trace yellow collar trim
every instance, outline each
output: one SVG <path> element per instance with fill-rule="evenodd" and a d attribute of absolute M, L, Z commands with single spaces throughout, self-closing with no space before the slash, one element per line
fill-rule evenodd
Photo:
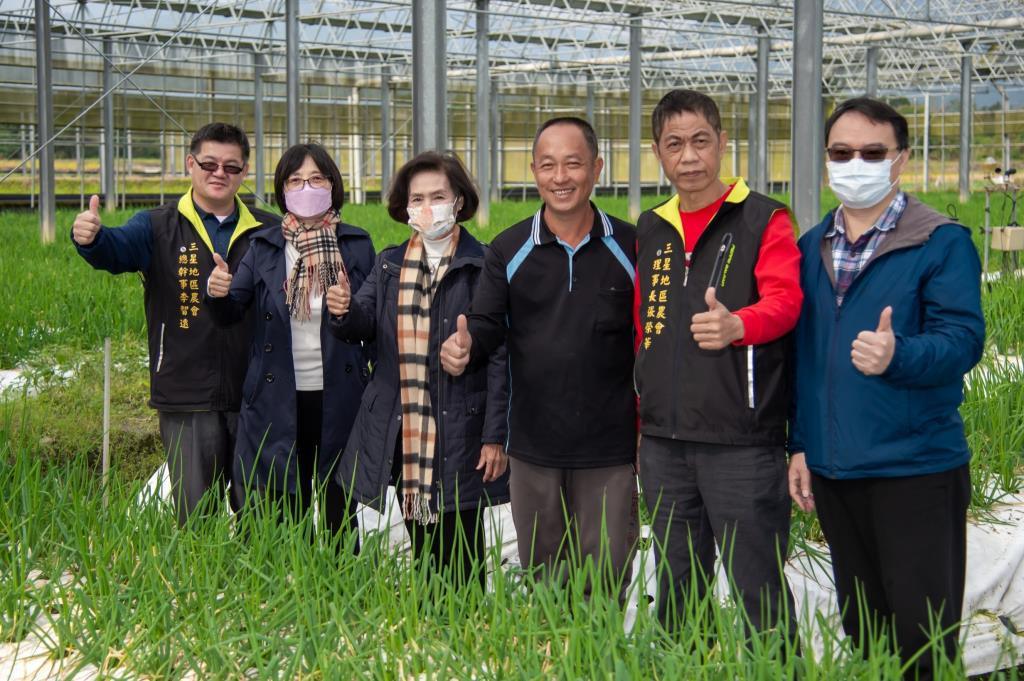
<path fill-rule="evenodd" d="M 654 213 L 673 226 L 684 240 L 684 248 L 685 242 L 683 229 L 680 217 L 680 200 L 678 194 L 674 194 L 671 198 L 655 208 Z M 720 180 L 727 185 L 734 185 L 724 202 L 731 203 L 741 203 L 749 196 L 750 190 L 743 177 L 724 177 Z"/>
<path fill-rule="evenodd" d="M 190 189 L 178 199 L 178 210 L 194 227 L 203 242 L 212 253 L 214 249 L 208 233 L 195 207 L 192 197 L 192 193 Z M 261 224 L 236 194 L 235 200 L 239 215 L 238 222 L 231 236 L 228 249 L 230 254 L 230 248 L 240 236 L 263 225 Z"/>

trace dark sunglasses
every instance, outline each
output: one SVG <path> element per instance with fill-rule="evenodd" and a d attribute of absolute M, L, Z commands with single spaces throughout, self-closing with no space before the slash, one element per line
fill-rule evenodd
<path fill-rule="evenodd" d="M 200 161 L 194 158 L 197 165 L 204 171 L 210 173 L 216 172 L 218 168 L 223 168 L 224 172 L 230 175 L 237 175 L 243 172 L 244 168 L 242 167 L 231 164 L 221 164 L 211 161 Z"/>
<path fill-rule="evenodd" d="M 880 162 L 886 159 L 890 149 L 882 146 L 872 146 L 859 149 L 844 147 L 831 147 L 826 150 L 829 160 L 833 162 L 844 163 L 850 161 L 858 154 L 865 162 L 872 163 Z"/>

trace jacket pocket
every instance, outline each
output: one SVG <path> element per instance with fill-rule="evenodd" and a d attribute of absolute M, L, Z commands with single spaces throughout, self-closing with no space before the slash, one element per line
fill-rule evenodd
<path fill-rule="evenodd" d="M 616 332 L 624 330 L 632 325 L 632 308 L 634 292 L 632 288 L 610 289 L 601 289 L 598 294 L 597 307 L 595 314 L 595 330 Z"/>

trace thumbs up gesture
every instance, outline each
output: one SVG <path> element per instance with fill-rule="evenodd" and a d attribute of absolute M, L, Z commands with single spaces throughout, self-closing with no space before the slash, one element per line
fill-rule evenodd
<path fill-rule="evenodd" d="M 882 374 L 888 367 L 893 357 L 895 346 L 895 338 L 892 328 L 892 306 L 887 306 L 882 310 L 876 331 L 862 331 L 852 343 L 851 356 L 852 362 L 856 369 L 868 376 Z"/>
<path fill-rule="evenodd" d="M 708 311 L 693 315 L 691 322 L 691 332 L 700 349 L 709 350 L 719 350 L 744 337 L 745 331 L 742 319 L 728 310 L 724 305 L 717 300 L 715 288 L 709 287 L 705 293 L 705 302 L 708 307 Z"/>
<path fill-rule="evenodd" d="M 338 317 L 344 316 L 348 311 L 351 300 L 351 288 L 347 277 L 341 276 L 338 283 L 328 288 L 326 298 L 326 305 L 331 315 Z"/>
<path fill-rule="evenodd" d="M 88 210 L 79 213 L 74 220 L 72 233 L 74 241 L 81 246 L 87 246 L 91 245 L 101 227 L 99 212 L 100 201 L 98 195 L 92 195 L 90 199 Z"/>
<path fill-rule="evenodd" d="M 231 286 L 232 278 L 228 265 L 219 254 L 214 253 L 213 258 L 215 263 L 215 267 L 211 273 L 207 285 L 207 291 L 208 295 L 214 298 L 221 298 L 227 296 Z"/>
<path fill-rule="evenodd" d="M 466 315 L 458 315 L 456 331 L 443 343 L 440 353 L 441 364 L 445 371 L 453 376 L 460 376 L 468 365 L 472 343 L 472 337 L 469 333 Z"/>

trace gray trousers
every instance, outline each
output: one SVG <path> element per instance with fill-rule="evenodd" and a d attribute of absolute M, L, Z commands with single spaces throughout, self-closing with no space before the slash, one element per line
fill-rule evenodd
<path fill-rule="evenodd" d="M 159 411 L 160 436 L 166 453 L 173 498 L 179 525 L 183 526 L 194 511 L 206 491 L 215 487 L 216 503 L 223 499 L 226 486 L 230 480 L 237 429 L 238 412 L 217 411 L 175 412 Z"/>
<path fill-rule="evenodd" d="M 687 597 L 703 598 L 713 576 L 716 543 L 735 594 L 742 604 L 755 631 L 776 627 L 783 607 L 788 615 L 787 629 L 790 636 L 795 635 L 797 619 L 793 611 L 793 598 L 781 569 L 787 555 L 790 514 L 785 455 L 782 447 L 743 447 L 688 442 L 643 435 L 639 452 L 639 475 L 650 512 L 658 565 L 658 616 L 668 628 L 675 628 L 688 611 Z M 701 574 L 692 575 L 694 566 Z"/>
<path fill-rule="evenodd" d="M 540 568 L 546 575 L 563 574 L 564 564 L 579 561 L 582 565 L 588 557 L 613 586 L 621 577 L 623 591 L 630 582 L 631 561 L 637 538 L 637 493 L 634 467 L 630 464 L 589 469 L 567 469 L 538 466 L 510 457 L 510 492 L 513 521 L 516 529 L 520 561 L 525 568 Z"/>

